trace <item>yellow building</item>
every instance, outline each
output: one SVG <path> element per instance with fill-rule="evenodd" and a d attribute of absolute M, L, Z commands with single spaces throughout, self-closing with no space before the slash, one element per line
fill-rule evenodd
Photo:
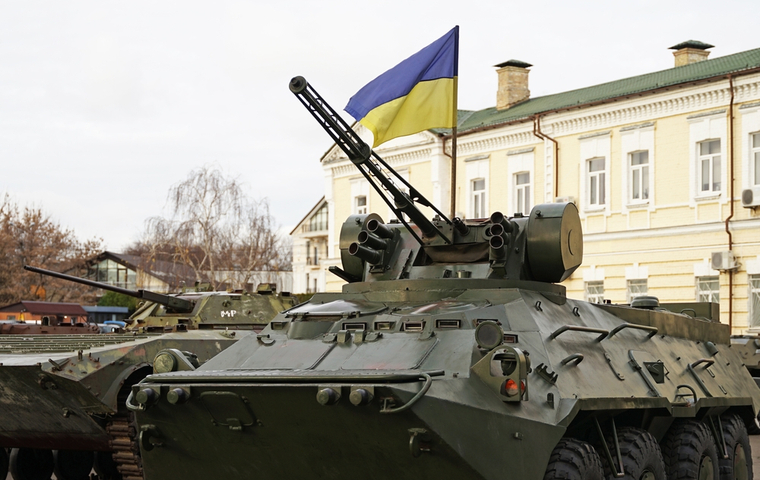
<path fill-rule="evenodd" d="M 709 300 L 721 302 L 721 320 L 732 325 L 734 333 L 760 329 L 760 202 L 760 48 L 708 60 L 710 45 L 690 40 L 674 47 L 675 68 L 552 95 L 530 98 L 528 81 L 530 64 L 514 60 L 497 65 L 498 84 L 495 107 L 477 111 L 460 111 L 454 189 L 455 215 L 468 218 L 484 218 L 494 211 L 528 213 L 535 204 L 558 201 L 574 201 L 579 208 L 584 228 L 584 263 L 565 284 L 571 297 L 625 304 L 638 295 L 654 295 L 664 302 Z M 328 228 L 309 240 L 323 249 L 314 260 L 318 262 L 322 282 L 309 289 L 339 291 L 342 279 L 325 272 L 330 265 L 340 265 L 339 231 L 344 219 L 353 213 L 374 212 L 389 220 L 389 210 L 339 148 L 334 145 L 321 160 L 327 178 L 325 197 L 318 206 L 325 209 Z M 451 139 L 449 131 L 433 130 L 387 142 L 375 151 L 425 196 L 447 214 L 451 208 Z M 297 248 L 304 249 L 302 231 L 316 208 L 294 229 L 294 282 L 306 273 L 296 265 Z M 358 123 L 354 128 L 363 138 L 371 136 Z"/>

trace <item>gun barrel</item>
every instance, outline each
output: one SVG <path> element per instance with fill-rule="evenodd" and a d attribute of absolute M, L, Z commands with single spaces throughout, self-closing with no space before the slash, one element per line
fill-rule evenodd
<path fill-rule="evenodd" d="M 194 307 L 193 303 L 183 299 L 166 295 L 156 293 L 145 290 L 141 290 L 135 291 L 91 280 L 44 269 L 28 265 L 24 265 L 24 269 L 30 271 L 62 279 L 69 281 L 119 293 L 129 296 L 154 302 L 165 305 L 179 312 L 191 312 Z"/>
<path fill-rule="evenodd" d="M 291 91 L 315 118 L 323 128 L 350 159 L 370 181 L 371 185 L 385 198 L 384 194 L 372 179 L 377 180 L 390 195 L 394 205 L 388 205 L 406 214 L 420 229 L 425 237 L 433 238 L 441 233 L 435 226 L 414 204 L 415 199 L 419 204 L 431 206 L 441 217 L 445 216 L 415 190 L 411 197 L 396 186 L 375 161 L 379 161 L 400 180 L 406 183 L 401 177 L 379 158 L 376 154 L 330 106 L 313 88 L 304 77 L 298 76 L 292 79 L 289 85 Z"/>

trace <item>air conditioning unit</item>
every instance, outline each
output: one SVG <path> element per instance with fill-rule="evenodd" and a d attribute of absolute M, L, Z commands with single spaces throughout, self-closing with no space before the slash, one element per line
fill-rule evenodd
<path fill-rule="evenodd" d="M 574 196 L 561 196 L 555 198 L 555 203 L 571 203 L 575 204 L 576 200 Z"/>
<path fill-rule="evenodd" d="M 711 257 L 711 268 L 714 270 L 725 271 L 738 269 L 739 265 L 734 256 L 733 251 L 721 251 L 717 252 L 712 252 Z"/>
<path fill-rule="evenodd" d="M 742 200 L 742 205 L 746 208 L 752 208 L 760 206 L 760 187 L 751 187 L 753 188 L 743 190 L 741 198 Z"/>

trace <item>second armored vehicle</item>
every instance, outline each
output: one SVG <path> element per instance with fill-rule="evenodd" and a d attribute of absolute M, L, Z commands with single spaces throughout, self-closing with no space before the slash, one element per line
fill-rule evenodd
<path fill-rule="evenodd" d="M 431 221 L 413 205 L 430 203 L 387 166 L 300 76 L 292 80 L 291 89 L 386 200 L 401 223 L 386 223 L 376 214 L 350 216 L 339 233 L 343 269 L 332 269 L 348 282 L 340 293 L 319 293 L 306 303 L 278 315 L 261 333 L 250 335 L 194 371 L 153 374 L 134 387 L 126 405 L 136 413 L 147 479 L 268 478 L 309 479 L 575 479 L 623 478 L 640 480 L 752 478 L 751 453 L 745 423 L 753 421 L 760 403 L 760 391 L 729 344 L 729 326 L 656 309 L 594 304 L 569 298 L 561 283 L 581 264 L 583 245 L 579 213 L 573 204 L 536 205 L 527 216 L 506 217 L 496 211 L 489 219 L 449 220 L 439 211 Z"/>
<path fill-rule="evenodd" d="M 4 479 L 9 467 L 16 480 L 48 480 L 54 470 L 58 480 L 80 480 L 88 478 L 94 463 L 101 478 L 143 479 L 134 429 L 124 403 L 130 387 L 153 371 L 169 371 L 198 366 L 247 335 L 261 330 L 277 313 L 294 305 L 293 296 L 275 293 L 269 285 L 262 285 L 257 294 L 221 292 L 189 292 L 177 295 L 163 295 L 145 291 L 117 290 L 146 300 L 128 320 L 126 332 L 117 334 L 65 335 L 0 335 L 0 478 Z M 119 288 L 29 266 L 31 270 L 111 290 Z M 10 457 L 6 457 L 6 448 L 10 449 Z"/>

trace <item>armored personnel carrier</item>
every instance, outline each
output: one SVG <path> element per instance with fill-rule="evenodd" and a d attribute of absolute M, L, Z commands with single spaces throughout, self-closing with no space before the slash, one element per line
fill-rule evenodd
<path fill-rule="evenodd" d="M 0 448 L 0 479 L 5 479 L 9 468 L 15 480 L 48 480 L 54 471 L 58 480 L 79 480 L 88 478 L 94 463 L 101 479 L 142 479 L 142 474 L 134 429 L 124 403 L 130 387 L 151 372 L 195 368 L 247 335 L 259 331 L 279 312 L 296 304 L 290 294 L 278 294 L 267 284 L 260 286 L 257 294 L 221 292 L 188 292 L 176 295 L 163 295 L 143 290 L 133 291 L 28 266 L 29 270 L 139 297 L 144 301 L 130 318 L 124 333 L 79 335 L 0 335 Z"/>
<path fill-rule="evenodd" d="M 342 267 L 331 270 L 348 282 L 340 293 L 318 293 L 309 301 L 278 315 L 262 332 L 244 338 L 197 369 L 150 375 L 133 387 L 126 405 L 135 412 L 146 479 L 269 478 L 308 479 L 585 479 L 620 478 L 641 480 L 752 478 L 751 452 L 745 424 L 755 418 L 760 392 L 729 343 L 728 326 L 646 306 L 600 305 L 568 298 L 561 283 L 581 264 L 583 245 L 580 219 L 574 204 L 542 204 L 526 215 L 505 216 L 497 211 L 489 219 L 449 220 L 393 170 L 357 136 L 302 77 L 295 77 L 289 86 L 394 211 L 399 221 L 386 223 L 376 214 L 350 216 L 341 227 L 340 240 Z M 436 214 L 430 221 L 416 205 L 431 207 Z"/>

